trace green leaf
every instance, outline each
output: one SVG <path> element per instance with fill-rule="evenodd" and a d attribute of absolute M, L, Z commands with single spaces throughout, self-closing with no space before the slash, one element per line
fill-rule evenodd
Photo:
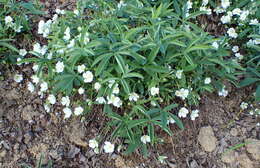
<path fill-rule="evenodd" d="M 248 78 L 244 79 L 244 80 L 240 82 L 239 86 L 242 87 L 247 86 L 254 83 L 258 81 L 260 81 L 260 78 Z"/>
<path fill-rule="evenodd" d="M 154 127 L 154 126 L 151 122 L 148 126 L 148 135 L 149 135 L 151 139 L 151 143 L 155 142 L 154 141 L 155 134 Z"/>
<path fill-rule="evenodd" d="M 140 144 L 138 143 L 130 143 L 127 148 L 125 152 L 123 153 L 126 155 L 128 155 L 132 153 L 138 148 Z"/>
<path fill-rule="evenodd" d="M 120 81 L 123 87 L 124 91 L 128 94 L 130 94 L 130 89 L 129 85 L 126 80 L 122 79 Z"/>
<path fill-rule="evenodd" d="M 178 104 L 174 103 L 172 104 L 171 104 L 165 107 L 165 108 L 162 110 L 167 112 L 173 109 L 174 108 L 178 107 Z"/>
<path fill-rule="evenodd" d="M 168 73 L 169 71 L 169 69 L 165 67 L 154 65 L 147 65 L 143 68 L 148 72 L 153 72 L 164 73 Z"/>
<path fill-rule="evenodd" d="M 116 55 L 115 57 L 118 65 L 122 73 L 125 74 L 126 72 L 126 67 L 125 62 L 121 55 Z"/>
<path fill-rule="evenodd" d="M 204 45 L 197 45 L 193 46 L 185 50 L 187 51 L 184 52 L 188 53 L 192 51 L 201 50 L 213 49 L 212 48 L 212 46 Z"/>
<path fill-rule="evenodd" d="M 149 121 L 148 119 L 140 119 L 136 120 L 130 120 L 127 122 L 127 126 L 129 129 L 133 128 L 137 126 L 139 126 Z"/>
<path fill-rule="evenodd" d="M 136 77 L 137 78 L 144 79 L 144 77 L 140 74 L 138 73 L 133 72 L 125 74 L 124 74 L 122 78 L 132 78 Z"/>
<path fill-rule="evenodd" d="M 0 46 L 6 47 L 7 48 L 18 53 L 19 53 L 19 50 L 17 49 L 13 46 L 8 43 L 4 42 L 0 42 Z"/>
<path fill-rule="evenodd" d="M 30 11 L 31 14 L 39 15 L 43 15 L 46 14 L 42 11 L 36 9 L 34 5 L 30 2 L 23 2 L 25 3 L 20 3 L 20 6 Z"/>
<path fill-rule="evenodd" d="M 170 117 L 174 119 L 177 125 L 180 129 L 184 130 L 184 126 L 181 120 L 175 115 L 171 113 L 169 113 Z"/>
<path fill-rule="evenodd" d="M 99 64 L 96 70 L 96 76 L 98 76 L 103 72 L 109 61 L 111 57 L 105 57 Z"/>
<path fill-rule="evenodd" d="M 154 47 L 151 51 L 148 57 L 148 60 L 150 63 L 154 61 L 159 51 L 160 47 L 158 46 L 156 47 Z"/>

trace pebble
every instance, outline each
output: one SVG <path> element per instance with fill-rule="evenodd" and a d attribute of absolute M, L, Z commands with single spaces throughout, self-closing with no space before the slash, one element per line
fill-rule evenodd
<path fill-rule="evenodd" d="M 204 150 L 208 152 L 211 152 L 215 150 L 217 141 L 216 136 L 215 138 L 213 130 L 211 126 L 206 126 L 208 127 L 203 127 L 201 128 L 198 136 L 198 140 L 203 149 Z"/>

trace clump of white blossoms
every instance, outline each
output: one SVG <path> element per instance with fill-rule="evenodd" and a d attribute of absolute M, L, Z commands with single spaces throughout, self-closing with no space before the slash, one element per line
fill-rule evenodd
<path fill-rule="evenodd" d="M 98 97 L 96 98 L 96 102 L 98 102 L 100 104 L 105 104 L 106 102 L 105 98 L 103 97 Z"/>
<path fill-rule="evenodd" d="M 15 74 L 14 77 L 14 81 L 18 83 L 22 82 L 23 78 L 23 75 L 19 74 Z"/>
<path fill-rule="evenodd" d="M 209 77 L 205 78 L 204 83 L 205 84 L 210 84 L 211 83 L 211 79 L 212 78 Z"/>
<path fill-rule="evenodd" d="M 232 14 L 234 15 L 238 15 L 239 16 L 240 15 L 242 11 L 238 8 L 234 8 L 236 9 L 233 9 Z"/>
<path fill-rule="evenodd" d="M 70 108 L 67 107 L 63 109 L 64 115 L 65 113 L 64 119 L 70 118 L 70 117 L 72 114 L 72 112 Z"/>
<path fill-rule="evenodd" d="M 27 85 L 28 90 L 32 93 L 33 91 L 34 93 L 35 88 L 33 84 L 32 84 L 30 81 Z"/>
<path fill-rule="evenodd" d="M 245 57 L 239 53 L 236 53 L 235 56 L 240 60 L 241 60 Z"/>
<path fill-rule="evenodd" d="M 222 16 L 221 19 L 220 19 L 223 24 L 226 24 L 231 22 L 232 16 L 232 12 L 228 12 L 227 15 Z"/>
<path fill-rule="evenodd" d="M 94 85 L 94 89 L 97 91 L 101 88 L 101 84 L 98 82 L 97 81 Z"/>
<path fill-rule="evenodd" d="M 178 79 L 181 79 L 182 77 L 183 70 L 177 70 L 175 74 Z"/>
<path fill-rule="evenodd" d="M 83 76 L 84 80 L 85 83 L 89 83 L 92 82 L 94 77 L 91 71 L 86 71 L 88 72 L 84 72 L 82 76 Z"/>
<path fill-rule="evenodd" d="M 189 91 L 190 90 L 186 89 L 182 88 L 182 89 L 175 91 L 175 95 L 178 97 L 179 97 L 183 100 L 184 100 L 188 97 Z"/>
<path fill-rule="evenodd" d="M 58 14 L 63 15 L 65 14 L 65 10 L 61 10 L 58 8 L 54 11 Z"/>
<path fill-rule="evenodd" d="M 152 87 L 150 90 L 152 96 L 156 96 L 154 95 L 159 94 L 159 88 L 157 87 Z"/>
<path fill-rule="evenodd" d="M 200 11 L 204 11 L 208 13 L 205 14 L 210 15 L 212 14 L 212 10 L 211 9 L 204 6 L 202 6 L 201 8 L 200 6 Z"/>
<path fill-rule="evenodd" d="M 145 144 L 151 142 L 150 136 L 146 135 L 143 135 L 141 138 L 141 142 Z"/>
<path fill-rule="evenodd" d="M 119 94 L 120 90 L 118 85 L 117 83 L 113 89 L 112 93 L 115 94 Z"/>
<path fill-rule="evenodd" d="M 63 39 L 66 41 L 70 40 L 71 36 L 70 35 L 70 29 L 71 28 L 67 27 L 64 33 L 64 35 Z"/>
<path fill-rule="evenodd" d="M 13 18 L 10 16 L 6 16 L 5 19 L 5 24 L 10 27 L 11 26 L 13 25 Z"/>
<path fill-rule="evenodd" d="M 129 96 L 129 101 L 135 101 L 135 102 L 139 99 L 139 95 L 137 93 L 133 92 L 134 93 L 130 93 Z"/>
<path fill-rule="evenodd" d="M 84 94 L 85 90 L 84 88 L 80 87 L 78 90 L 78 92 L 80 95 Z"/>
<path fill-rule="evenodd" d="M 195 120 L 199 115 L 199 110 L 192 110 L 190 117 L 191 117 L 191 120 Z"/>
<path fill-rule="evenodd" d="M 44 38 L 48 37 L 49 33 L 50 35 L 51 29 L 52 20 L 49 20 L 45 23 L 42 19 L 38 24 L 38 34 L 42 34 Z"/>
<path fill-rule="evenodd" d="M 218 49 L 219 48 L 219 44 L 217 42 L 213 42 L 212 45 L 215 49 Z"/>
<path fill-rule="evenodd" d="M 54 105 L 56 102 L 56 97 L 52 94 L 48 96 L 47 100 L 48 100 L 50 104 Z"/>
<path fill-rule="evenodd" d="M 234 28 L 229 28 L 227 32 L 229 36 L 233 38 L 237 38 L 238 34 L 236 32 Z"/>
<path fill-rule="evenodd" d="M 98 148 L 98 146 L 99 146 L 97 141 L 95 139 L 91 139 L 90 141 L 89 139 L 89 147 L 93 149 Z"/>
<path fill-rule="evenodd" d="M 70 104 L 70 99 L 67 95 L 66 97 L 62 97 L 61 102 L 61 103 L 63 106 L 67 106 L 67 108 Z"/>
<path fill-rule="evenodd" d="M 84 111 L 84 109 L 80 106 L 78 107 L 76 107 L 74 111 L 74 113 L 76 116 L 81 115 Z"/>
<path fill-rule="evenodd" d="M 184 107 L 182 107 L 179 111 L 178 116 L 181 118 L 186 118 L 187 114 L 189 113 L 188 109 L 187 109 Z"/>
<path fill-rule="evenodd" d="M 240 18 L 238 18 L 242 21 L 245 21 L 246 20 L 248 15 L 249 15 L 249 11 L 247 9 L 246 11 L 242 11 L 240 15 Z"/>
<path fill-rule="evenodd" d="M 252 21 L 251 19 L 249 25 L 256 25 L 260 22 L 256 19 L 252 19 Z"/>
<path fill-rule="evenodd" d="M 220 96 L 226 97 L 228 95 L 228 91 L 226 90 L 225 89 L 223 86 L 222 90 L 219 91 L 218 94 Z"/>
<path fill-rule="evenodd" d="M 42 46 L 38 43 L 35 43 L 33 46 L 33 51 L 42 55 L 46 55 L 44 54 L 46 53 L 48 49 L 46 45 L 44 45 L 41 47 Z"/>
<path fill-rule="evenodd" d="M 243 111 L 244 110 L 248 108 L 248 103 L 244 102 L 243 101 L 240 105 L 240 107 Z"/>
<path fill-rule="evenodd" d="M 19 55 L 23 57 L 27 54 L 27 51 L 24 49 L 20 49 L 19 51 Z"/>
<path fill-rule="evenodd" d="M 221 4 L 222 8 L 226 9 L 227 8 L 230 6 L 230 1 L 228 0 L 221 0 Z"/>
<path fill-rule="evenodd" d="M 58 61 L 56 64 L 56 72 L 59 73 L 63 72 L 64 71 L 64 67 L 65 67 L 63 62 Z"/>
<path fill-rule="evenodd" d="M 80 72 L 80 74 L 84 72 L 86 67 L 85 66 L 84 64 L 77 66 L 77 70 L 79 74 Z"/>
<path fill-rule="evenodd" d="M 48 86 L 47 82 L 42 82 L 40 85 L 40 92 L 44 92 L 48 90 Z"/>
<path fill-rule="evenodd" d="M 106 103 L 110 104 L 114 104 L 112 105 L 119 108 L 122 104 L 122 102 L 120 98 L 112 94 L 110 97 L 107 97 L 108 102 Z"/>
<path fill-rule="evenodd" d="M 105 146 L 104 144 L 104 149 L 105 153 L 113 153 L 114 151 L 115 145 L 110 142 L 106 141 L 104 142 Z"/>
<path fill-rule="evenodd" d="M 208 4 L 208 0 L 203 0 L 202 2 L 202 6 L 206 6 Z"/>

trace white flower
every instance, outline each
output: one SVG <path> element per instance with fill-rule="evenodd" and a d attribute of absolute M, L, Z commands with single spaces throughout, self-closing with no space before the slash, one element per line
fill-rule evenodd
<path fill-rule="evenodd" d="M 89 147 L 93 149 L 98 148 L 98 143 L 95 139 L 91 139 L 90 141 L 89 139 Z"/>
<path fill-rule="evenodd" d="M 105 104 L 106 102 L 106 101 L 104 97 L 97 97 L 96 100 L 99 104 Z"/>
<path fill-rule="evenodd" d="M 64 15 L 65 13 L 65 11 L 63 10 L 57 9 L 54 11 L 58 14 Z"/>
<path fill-rule="evenodd" d="M 116 85 L 113 89 L 112 93 L 115 94 L 119 94 L 120 90 L 118 86 L 118 84 L 116 84 Z"/>
<path fill-rule="evenodd" d="M 48 84 L 46 82 L 42 82 L 44 83 L 41 83 L 40 88 L 40 92 L 44 92 L 48 90 Z"/>
<path fill-rule="evenodd" d="M 66 97 L 62 97 L 61 102 L 61 103 L 63 106 L 67 106 L 67 108 L 70 104 L 70 99 L 67 95 Z"/>
<path fill-rule="evenodd" d="M 176 123 L 175 122 L 175 120 L 171 117 L 169 117 L 167 121 L 167 124 L 171 123 L 172 124 Z"/>
<path fill-rule="evenodd" d="M 236 53 L 239 51 L 239 47 L 237 46 L 233 46 L 232 49 L 233 52 Z"/>
<path fill-rule="evenodd" d="M 27 86 L 28 89 L 31 93 L 34 92 L 35 88 L 34 86 L 30 81 Z"/>
<path fill-rule="evenodd" d="M 98 82 L 97 81 L 94 85 L 94 89 L 97 91 L 101 88 L 101 84 Z"/>
<path fill-rule="evenodd" d="M 178 116 L 181 118 L 185 118 L 189 112 L 185 107 L 182 107 L 179 111 Z"/>
<path fill-rule="evenodd" d="M 49 59 L 52 59 L 53 53 L 51 51 L 49 54 L 48 52 L 47 59 L 51 60 Z"/>
<path fill-rule="evenodd" d="M 104 149 L 105 153 L 113 153 L 114 151 L 115 145 L 110 143 L 111 142 L 106 141 L 104 142 L 105 146 L 104 144 Z"/>
<path fill-rule="evenodd" d="M 78 16 L 79 14 L 79 10 L 75 9 L 73 12 L 74 14 Z"/>
<path fill-rule="evenodd" d="M 50 104 L 54 105 L 56 102 L 56 97 L 52 94 L 50 95 L 49 95 L 47 99 L 50 103 Z"/>
<path fill-rule="evenodd" d="M 70 40 L 71 36 L 70 35 L 70 29 L 71 28 L 67 27 L 64 33 L 64 35 L 63 39 L 66 41 Z"/>
<path fill-rule="evenodd" d="M 200 6 L 200 11 L 204 11 L 208 13 L 205 14 L 210 15 L 212 14 L 212 12 L 210 8 L 205 8 L 207 7 L 203 6 L 201 8 Z"/>
<path fill-rule="evenodd" d="M 176 91 L 175 94 L 176 96 L 182 98 L 180 99 L 184 100 L 188 97 L 189 91 L 190 90 L 186 89 L 182 88 L 182 89 Z"/>
<path fill-rule="evenodd" d="M 187 10 L 192 9 L 192 4 L 193 4 L 190 0 L 186 2 L 188 3 L 186 4 L 187 6 Z"/>
<path fill-rule="evenodd" d="M 19 51 L 19 55 L 23 57 L 27 54 L 27 51 L 24 49 L 20 49 Z"/>
<path fill-rule="evenodd" d="M 84 94 L 85 91 L 84 88 L 80 87 L 78 90 L 78 92 L 80 95 Z"/>
<path fill-rule="evenodd" d="M 208 4 L 208 0 L 203 0 L 202 2 L 202 6 L 206 6 Z"/>
<path fill-rule="evenodd" d="M 155 94 L 159 94 L 159 88 L 157 87 L 152 87 L 150 90 L 152 96 L 157 95 Z"/>
<path fill-rule="evenodd" d="M 91 71 L 86 71 L 88 72 L 83 73 L 84 82 L 87 83 L 88 83 L 92 82 L 94 77 Z"/>
<path fill-rule="evenodd" d="M 38 34 L 42 34 L 45 39 L 50 33 L 51 28 L 52 20 L 48 20 L 46 23 L 42 20 L 41 20 L 38 25 Z"/>
<path fill-rule="evenodd" d="M 47 46 L 45 45 L 41 47 L 39 43 L 35 43 L 33 46 L 33 51 L 42 55 L 44 55 L 47 51 Z"/>
<path fill-rule="evenodd" d="M 240 15 L 241 14 L 241 10 L 239 8 L 235 8 L 234 10 L 233 8 L 232 14 L 235 15 Z"/>
<path fill-rule="evenodd" d="M 221 0 L 221 6 L 225 9 L 229 7 L 230 5 L 230 4 L 229 0 Z"/>
<path fill-rule="evenodd" d="M 86 67 L 85 66 L 83 63 L 82 65 L 78 65 L 77 68 L 78 73 L 80 73 L 80 74 L 84 72 Z"/>
<path fill-rule="evenodd" d="M 143 135 L 141 138 L 141 142 L 145 144 L 151 142 L 150 136 L 146 135 Z"/>
<path fill-rule="evenodd" d="M 13 18 L 10 16 L 6 16 L 5 19 L 5 24 L 8 25 L 12 24 L 13 22 Z"/>
<path fill-rule="evenodd" d="M 110 87 L 108 88 L 112 88 L 113 84 L 114 86 L 115 80 L 109 80 L 108 82 L 109 82 L 108 86 Z"/>
<path fill-rule="evenodd" d="M 253 19 L 249 21 L 251 22 L 248 24 L 253 25 L 257 25 L 259 23 L 257 19 Z"/>
<path fill-rule="evenodd" d="M 56 72 L 59 73 L 63 72 L 64 68 L 65 67 L 63 62 L 58 61 L 56 64 Z"/>
<path fill-rule="evenodd" d="M 191 120 L 195 120 L 199 115 L 198 112 L 199 114 L 199 110 L 192 110 L 190 117 L 191 117 Z"/>
<path fill-rule="evenodd" d="M 38 84 L 39 82 L 39 77 L 38 79 L 37 75 L 33 75 L 31 78 L 33 83 Z"/>
<path fill-rule="evenodd" d="M 47 113 L 51 112 L 50 111 L 50 105 L 48 104 L 44 104 L 44 108 Z"/>
<path fill-rule="evenodd" d="M 127 5 L 123 2 L 125 1 L 120 0 L 120 1 L 117 6 L 118 8 L 119 9 Z"/>
<path fill-rule="evenodd" d="M 210 84 L 211 83 L 211 79 L 212 78 L 209 77 L 205 78 L 204 83 L 205 84 Z"/>
<path fill-rule="evenodd" d="M 70 108 L 67 107 L 63 109 L 64 115 L 65 113 L 64 119 L 65 119 L 69 118 L 72 114 L 72 112 Z"/>
<path fill-rule="evenodd" d="M 218 95 L 221 96 L 226 97 L 228 95 L 228 91 L 224 89 L 226 88 L 223 87 L 221 91 L 218 92 Z"/>
<path fill-rule="evenodd" d="M 215 49 L 218 49 L 219 48 L 219 44 L 217 42 L 213 42 L 212 45 Z"/>
<path fill-rule="evenodd" d="M 230 23 L 231 21 L 231 16 L 229 15 L 225 15 L 220 18 L 222 19 L 220 19 L 223 24 Z"/>
<path fill-rule="evenodd" d="M 39 68 L 39 65 L 38 64 L 34 64 L 32 68 L 34 72 L 37 72 Z"/>
<path fill-rule="evenodd" d="M 55 23 L 58 18 L 58 15 L 56 14 L 54 14 L 52 18 L 52 21 Z"/>
<path fill-rule="evenodd" d="M 229 28 L 227 32 L 229 36 L 233 38 L 237 38 L 238 34 L 236 32 L 234 28 Z"/>
<path fill-rule="evenodd" d="M 75 46 L 75 39 L 72 39 L 68 45 L 66 46 L 69 48 L 71 48 Z"/>
<path fill-rule="evenodd" d="M 218 6 L 218 7 L 213 10 L 218 14 L 224 13 L 225 11 L 226 10 L 222 8 Z"/>
<path fill-rule="evenodd" d="M 243 111 L 244 110 L 248 108 L 248 103 L 244 102 L 243 101 L 240 105 L 240 107 Z"/>
<path fill-rule="evenodd" d="M 110 97 L 107 97 L 108 103 L 108 104 L 112 104 L 116 107 L 120 107 L 122 104 L 122 102 L 120 98 L 112 94 Z"/>
<path fill-rule="evenodd" d="M 151 101 L 150 104 L 155 107 L 157 105 L 155 101 Z"/>
<path fill-rule="evenodd" d="M 78 107 L 76 107 L 74 111 L 74 113 L 76 116 L 81 115 L 84 111 L 84 109 L 80 106 Z"/>
<path fill-rule="evenodd" d="M 178 79 L 181 79 L 182 77 L 183 70 L 177 70 L 175 74 Z"/>
<path fill-rule="evenodd" d="M 249 11 L 247 9 L 246 11 L 242 11 L 242 12 L 239 19 L 242 21 L 245 21 L 248 15 L 249 15 Z"/>
<path fill-rule="evenodd" d="M 90 39 L 89 38 L 89 33 L 85 33 L 84 40 L 83 42 L 85 45 L 89 43 Z"/>
<path fill-rule="evenodd" d="M 23 75 L 17 74 L 15 74 L 14 77 L 14 81 L 18 83 L 20 83 L 23 79 Z"/>
<path fill-rule="evenodd" d="M 20 58 L 17 58 L 16 63 L 17 61 L 17 66 L 18 65 L 21 65 L 21 63 L 18 63 L 19 62 L 23 59 Z"/>
<path fill-rule="evenodd" d="M 139 95 L 137 93 L 133 92 L 134 93 L 130 93 L 129 96 L 129 101 L 137 101 L 139 99 Z"/>
<path fill-rule="evenodd" d="M 241 60 L 245 57 L 239 53 L 236 53 L 235 56 L 240 60 Z"/>

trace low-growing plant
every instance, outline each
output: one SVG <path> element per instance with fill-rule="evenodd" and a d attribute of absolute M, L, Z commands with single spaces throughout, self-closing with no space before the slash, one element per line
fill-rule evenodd
<path fill-rule="evenodd" d="M 0 9 L 1 7 L 0 16 L 0 63 L 4 62 L 9 63 L 16 63 L 17 59 L 20 58 L 21 60 L 24 55 L 24 51 L 20 51 L 16 48 L 14 44 L 16 39 L 23 38 L 28 38 L 30 35 L 31 30 L 30 21 L 33 17 L 35 15 L 44 14 L 35 7 L 38 5 L 31 3 L 33 2 L 18 2 L 14 0 L 1 0 L 0 3 Z"/>

